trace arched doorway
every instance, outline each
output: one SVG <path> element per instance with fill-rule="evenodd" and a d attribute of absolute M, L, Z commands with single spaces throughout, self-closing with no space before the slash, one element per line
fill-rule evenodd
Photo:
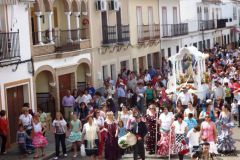
<path fill-rule="evenodd" d="M 81 63 L 77 68 L 77 88 L 82 90 L 85 89 L 86 85 L 86 83 L 90 81 L 91 79 L 91 74 L 89 65 L 86 63 Z"/>
<path fill-rule="evenodd" d="M 53 118 L 55 117 L 56 109 L 55 100 L 54 96 L 56 92 L 56 86 L 52 73 L 49 71 L 44 70 L 37 75 L 35 80 L 36 86 L 36 93 L 37 105 L 37 109 L 42 109 L 42 111 L 46 113 L 50 113 Z"/>

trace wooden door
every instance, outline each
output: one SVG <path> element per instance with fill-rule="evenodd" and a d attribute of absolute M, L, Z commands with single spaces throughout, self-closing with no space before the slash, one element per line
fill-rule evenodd
<path fill-rule="evenodd" d="M 107 12 L 105 11 L 101 13 L 102 15 L 102 30 L 103 42 L 104 44 L 108 42 L 108 30 L 107 25 L 108 27 L 107 18 Z"/>
<path fill-rule="evenodd" d="M 7 89 L 7 99 L 8 117 L 9 121 L 10 135 L 9 134 L 10 142 L 11 144 L 16 142 L 16 135 L 18 128 L 18 119 L 20 115 L 22 107 L 22 106 L 24 103 L 23 90 L 23 86 L 18 86 L 13 88 Z"/>
<path fill-rule="evenodd" d="M 144 61 L 143 57 L 139 57 L 139 73 L 142 73 L 144 70 Z"/>
<path fill-rule="evenodd" d="M 159 67 L 160 67 L 160 59 L 159 52 L 157 52 L 153 54 L 153 66 L 155 69 Z"/>
<path fill-rule="evenodd" d="M 116 18 L 117 24 L 117 28 L 118 40 L 122 40 L 123 36 L 122 38 L 122 27 L 121 12 L 121 8 L 118 9 L 120 10 L 116 12 Z"/>
<path fill-rule="evenodd" d="M 67 74 L 59 76 L 59 89 L 60 105 L 60 110 L 63 115 L 64 115 L 64 109 L 62 105 L 62 99 L 66 94 L 66 90 L 71 90 L 71 74 Z"/>

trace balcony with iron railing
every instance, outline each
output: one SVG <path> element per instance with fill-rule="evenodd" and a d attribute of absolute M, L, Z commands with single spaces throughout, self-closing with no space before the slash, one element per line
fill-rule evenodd
<path fill-rule="evenodd" d="M 212 3 L 216 4 L 217 3 L 221 3 L 223 1 L 221 0 L 202 0 L 203 3 Z"/>
<path fill-rule="evenodd" d="M 214 20 L 202 20 L 198 22 L 199 26 L 199 30 L 202 31 L 215 29 L 215 27 Z"/>
<path fill-rule="evenodd" d="M 160 25 L 159 24 L 155 24 L 149 27 L 150 29 L 150 40 L 155 40 L 160 39 Z"/>
<path fill-rule="evenodd" d="M 0 33 L 0 61 L 4 61 L 13 60 L 17 58 L 20 58 L 20 53 L 19 36 L 19 32 L 10 32 L 6 33 Z"/>
<path fill-rule="evenodd" d="M 178 24 L 164 24 L 160 27 L 162 27 L 161 30 L 162 28 L 162 33 L 161 37 L 163 38 L 174 37 L 185 35 L 189 34 L 188 33 L 188 23 L 182 23 Z"/>
<path fill-rule="evenodd" d="M 159 24 L 155 24 L 151 25 L 139 25 L 137 26 L 138 36 L 138 43 L 141 43 L 147 41 L 154 41 L 158 39 L 160 39 L 160 28 Z"/>
<path fill-rule="evenodd" d="M 117 27 L 115 26 L 103 26 L 102 29 L 102 37 L 103 35 L 102 44 L 104 45 L 108 45 L 113 44 L 117 42 Z"/>
<path fill-rule="evenodd" d="M 138 43 L 142 43 L 148 40 L 150 40 L 150 34 L 149 25 L 138 25 L 137 28 Z"/>
<path fill-rule="evenodd" d="M 63 52 L 79 50 L 88 48 L 90 47 L 89 32 L 88 28 L 83 28 L 85 29 L 62 30 L 53 30 L 51 36 L 52 34 L 52 38 L 48 35 L 50 35 L 48 30 L 44 31 L 43 30 L 40 35 L 39 33 L 40 32 L 34 32 L 32 35 L 33 43 L 34 47 L 33 47 L 35 55 L 41 55 L 48 54 L 56 52 Z M 41 38 L 38 36 L 41 35 Z"/>
<path fill-rule="evenodd" d="M 120 25 L 122 26 L 117 26 L 117 38 L 118 38 L 117 40 L 119 44 L 126 43 L 128 43 L 130 40 L 130 38 L 129 25 Z"/>
<path fill-rule="evenodd" d="M 217 19 L 217 27 L 215 28 L 225 28 L 226 26 L 226 22 L 228 22 L 228 19 Z"/>

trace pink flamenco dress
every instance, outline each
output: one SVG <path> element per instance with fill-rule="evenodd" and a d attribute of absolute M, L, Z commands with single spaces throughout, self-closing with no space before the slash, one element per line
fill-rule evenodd
<path fill-rule="evenodd" d="M 42 127 L 40 122 L 36 124 L 33 124 L 34 131 L 33 136 L 33 142 L 32 142 L 35 148 L 44 148 L 48 143 L 48 142 L 44 136 L 43 137 L 42 131 Z"/>
<path fill-rule="evenodd" d="M 171 130 L 168 131 L 161 129 L 161 139 L 159 140 L 157 144 L 158 146 L 157 154 L 164 157 L 167 156 L 169 156 L 169 154 L 175 154 L 175 139 L 174 132 L 173 130 L 169 131 Z"/>

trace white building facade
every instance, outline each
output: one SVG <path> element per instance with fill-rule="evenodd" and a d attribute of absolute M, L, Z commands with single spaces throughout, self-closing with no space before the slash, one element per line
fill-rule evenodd
<path fill-rule="evenodd" d="M 24 17 L 28 17 L 28 4 L 18 2 L 17 0 L 11 0 L 7 1 L 3 0 L 0 0 L 0 78 L 0 109 L 6 110 L 9 118 L 10 132 L 10 140 L 12 144 L 16 139 L 15 137 L 18 126 L 17 127 L 18 118 L 24 103 L 29 103 L 30 108 L 34 108 L 33 93 L 32 77 L 33 69 L 32 71 L 33 65 L 31 55 L 30 41 L 29 28 L 29 19 Z"/>
<path fill-rule="evenodd" d="M 227 47 L 234 44 L 238 39 L 238 34 L 239 12 L 238 1 L 216 0 L 159 0 L 159 9 L 161 33 L 161 52 L 166 58 L 177 53 L 180 48 L 186 46 L 195 46 L 201 51 L 208 48 L 212 48 L 216 44 Z"/>

